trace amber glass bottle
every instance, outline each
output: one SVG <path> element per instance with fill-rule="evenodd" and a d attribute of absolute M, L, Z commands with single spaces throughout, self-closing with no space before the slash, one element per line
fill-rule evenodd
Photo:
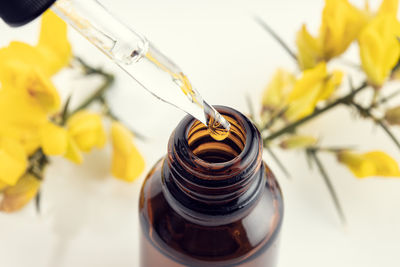
<path fill-rule="evenodd" d="M 229 137 L 222 141 L 216 141 L 209 136 L 206 126 L 189 116 L 183 119 L 170 138 L 167 156 L 158 162 L 149 174 L 143 185 L 140 197 L 141 249 L 141 267 L 167 267 L 190 266 L 208 267 L 221 266 L 269 267 L 276 266 L 277 248 L 283 213 L 283 204 L 280 188 L 274 176 L 262 159 L 262 140 L 256 127 L 241 113 L 226 107 L 217 107 L 217 109 L 231 124 Z"/>

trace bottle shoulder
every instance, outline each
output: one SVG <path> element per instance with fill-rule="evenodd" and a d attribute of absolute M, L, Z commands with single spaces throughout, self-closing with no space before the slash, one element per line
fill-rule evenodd
<path fill-rule="evenodd" d="M 203 261 L 227 261 L 231 259 L 242 261 L 254 254 L 260 253 L 274 243 L 282 222 L 282 211 L 283 207 L 281 193 L 275 179 L 269 169 L 262 168 L 259 175 L 263 176 L 265 185 L 257 202 L 241 218 L 226 224 L 211 227 L 194 223 L 179 215 L 168 202 L 164 194 L 162 184 L 162 165 L 164 161 L 160 160 L 150 172 L 143 185 L 140 197 L 139 215 L 143 233 L 150 242 L 161 251 L 183 260 L 188 257 Z"/>

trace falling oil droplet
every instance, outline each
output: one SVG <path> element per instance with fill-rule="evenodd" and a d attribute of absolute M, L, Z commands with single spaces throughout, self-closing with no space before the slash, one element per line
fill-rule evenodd
<path fill-rule="evenodd" d="M 230 126 L 229 122 L 219 113 L 212 107 L 206 103 L 205 102 L 204 110 L 207 122 L 208 129 L 210 136 L 214 139 L 218 141 L 222 141 L 223 140 L 229 136 Z"/>
<path fill-rule="evenodd" d="M 187 76 L 182 73 L 174 74 L 176 73 L 171 73 L 172 77 L 173 77 L 175 82 L 179 85 L 184 94 L 189 97 L 192 103 L 203 107 L 205 118 L 206 124 L 209 133 L 212 138 L 218 141 L 222 141 L 229 136 L 230 124 L 224 117 L 211 106 L 201 98 L 197 91 L 193 88 Z"/>

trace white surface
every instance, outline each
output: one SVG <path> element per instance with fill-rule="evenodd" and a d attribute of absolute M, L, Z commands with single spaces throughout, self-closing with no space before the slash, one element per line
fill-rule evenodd
<path fill-rule="evenodd" d="M 283 66 L 293 70 L 294 64 L 281 48 L 251 19 L 257 13 L 279 32 L 292 47 L 296 32 L 304 21 L 315 31 L 319 25 L 322 0 L 240 1 L 225 0 L 215 1 L 176 0 L 126 1 L 106 0 L 106 4 L 112 3 L 114 11 L 128 23 L 144 34 L 173 59 L 188 73 L 194 83 L 210 103 L 227 105 L 246 112 L 245 94 L 250 93 L 254 102 L 258 102 L 263 88 L 276 67 Z M 137 211 L 139 191 L 144 175 L 134 184 L 126 184 L 108 176 L 110 151 L 96 152 L 86 156 L 84 166 L 78 167 L 61 159 L 54 159 L 43 184 L 43 214 L 36 215 L 32 204 L 20 213 L 11 215 L 0 214 L 0 266 L 9 267 L 79 267 L 138 266 L 138 230 Z M 344 228 L 340 224 L 323 181 L 316 171 L 310 171 L 302 154 L 294 152 L 276 151 L 291 171 L 293 180 L 286 179 L 266 154 L 265 158 L 277 175 L 285 197 L 285 218 L 282 235 L 279 267 L 305 266 L 310 267 L 363 267 L 374 266 L 400 267 L 400 179 L 373 179 L 357 180 L 345 168 L 338 166 L 332 156 L 321 157 L 327 167 L 344 208 L 349 224 Z M 154 99 L 123 74 L 118 74 L 117 84 L 109 95 L 116 113 L 132 126 L 150 137 L 150 141 L 138 144 L 147 161 L 147 171 L 165 152 L 169 135 L 184 114 Z M 400 161 L 400 153 L 382 132 L 370 123 L 351 120 L 345 108 L 340 108 L 309 124 L 302 130 L 321 136 L 325 145 L 354 144 L 366 149 L 383 149 Z M 117 71 L 107 60 L 71 30 L 71 39 L 75 52 L 93 63 L 105 64 L 111 71 Z M 0 24 L 1 46 L 13 39 L 35 40 L 38 25 L 34 23 L 26 27 L 12 30 Z M 63 73 L 57 81 L 64 93 L 73 88 L 78 92 L 85 89 L 74 73 Z M 358 51 L 354 46 L 346 57 L 356 60 Z M 371 1 L 373 7 L 378 3 Z"/>

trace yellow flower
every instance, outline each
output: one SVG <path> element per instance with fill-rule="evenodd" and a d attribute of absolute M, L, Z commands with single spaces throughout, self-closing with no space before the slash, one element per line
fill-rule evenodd
<path fill-rule="evenodd" d="M 47 122 L 49 114 L 59 109 L 60 105 L 60 99 L 57 91 L 51 81 L 50 76 L 66 64 L 71 54 L 69 44 L 66 39 L 65 24 L 54 17 L 54 14 L 46 13 L 43 17 L 40 40 L 38 46 L 33 46 L 20 42 L 11 42 L 9 46 L 0 49 L 0 135 L 18 140 L 24 147 L 28 155 L 32 153 L 40 146 L 40 136 L 39 131 L 42 126 Z"/>
<path fill-rule="evenodd" d="M 294 135 L 285 139 L 280 143 L 280 147 L 284 149 L 298 149 L 310 147 L 316 145 L 318 141 L 315 137 L 311 136 L 301 135 Z"/>
<path fill-rule="evenodd" d="M 289 93 L 292 89 L 296 80 L 295 76 L 291 73 L 283 69 L 278 69 L 275 73 L 273 77 L 267 86 L 264 92 L 262 100 L 263 109 L 266 110 L 274 111 L 278 109 L 283 108 L 282 104 L 283 105 Z"/>
<path fill-rule="evenodd" d="M 145 164 L 143 158 L 133 143 L 133 136 L 131 132 L 124 126 L 118 122 L 112 122 L 111 133 L 113 147 L 112 170 L 112 174 L 116 177 L 126 181 L 132 181 L 140 175 L 144 169 Z"/>
<path fill-rule="evenodd" d="M 72 51 L 71 46 L 67 38 L 67 27 L 66 23 L 62 20 L 54 13 L 50 9 L 43 14 L 42 19 L 42 23 L 39 41 L 37 48 L 40 52 L 44 60 L 43 64 L 45 65 L 47 70 L 50 75 L 54 74 L 69 63 L 69 61 L 72 55 Z"/>
<path fill-rule="evenodd" d="M 29 203 L 31 199 L 35 197 L 40 187 L 40 183 L 38 179 L 32 175 L 27 173 L 21 177 L 16 185 L 6 188 L 3 193 L 3 197 L 0 203 L 0 210 L 4 212 L 12 212 L 17 211 L 24 207 L 25 205 Z"/>
<path fill-rule="evenodd" d="M 47 120 L 48 113 L 59 108 L 60 104 L 60 98 L 55 88 L 48 77 L 44 75 L 42 71 L 34 66 L 27 65 L 18 61 L 4 62 L 0 64 L 0 72 L 4 77 L 9 74 L 8 79 L 0 79 L 2 83 L 2 87 L 0 91 L 0 135 L 5 136 L 19 140 L 24 147 L 29 155 L 39 147 L 39 137 L 38 130 Z"/>
<path fill-rule="evenodd" d="M 40 130 L 41 144 L 42 149 L 45 154 L 51 156 L 58 155 L 63 156 L 73 162 L 78 164 L 82 163 L 83 159 L 79 148 L 74 139 L 70 136 L 68 130 L 60 126 L 54 124 L 48 121 Z"/>
<path fill-rule="evenodd" d="M 398 12 L 398 0 L 383 0 L 378 11 L 378 16 L 383 15 L 387 15 L 396 17 Z"/>
<path fill-rule="evenodd" d="M 2 137 L 4 138 L 0 138 L 0 180 L 1 184 L 11 185 L 15 185 L 20 177 L 25 171 L 27 167 L 27 161 L 25 152 L 22 146 L 16 141 L 12 139 Z"/>
<path fill-rule="evenodd" d="M 44 74 L 43 70 L 34 65 L 29 65 L 21 61 L 16 60 L 10 61 L 0 65 L 2 72 L 2 85 L 9 90 L 18 90 L 24 92 L 31 100 L 32 104 L 36 104 L 42 108 L 46 113 L 50 113 L 56 111 L 60 108 L 60 98 L 56 89 L 48 76 Z"/>
<path fill-rule="evenodd" d="M 372 176 L 380 176 L 391 177 L 400 176 L 400 172 L 398 163 L 395 160 L 385 153 L 381 151 L 372 151 L 367 153 L 361 154 L 356 153 L 348 151 L 342 151 L 337 154 L 338 161 L 343 164 L 347 166 L 350 170 L 356 177 L 361 178 Z"/>
<path fill-rule="evenodd" d="M 40 132 L 41 147 L 46 155 L 61 155 L 75 163 L 79 164 L 82 163 L 83 159 L 81 151 L 87 152 L 96 147 L 100 148 L 103 147 L 106 141 L 106 137 L 102 122 L 101 116 L 97 114 L 86 111 L 80 111 L 72 116 L 67 122 L 67 129 L 49 122 L 46 123 L 41 127 Z"/>
<path fill-rule="evenodd" d="M 10 88 L 6 88 L 2 87 L 0 91 L 0 135 L 18 140 L 23 146 L 29 155 L 39 147 L 40 143 L 38 132 L 41 125 L 46 122 L 47 118 L 46 112 L 44 110 L 36 100 L 35 98 L 31 97 L 27 91 Z"/>
<path fill-rule="evenodd" d="M 301 28 L 297 35 L 298 58 L 299 64 L 302 69 L 313 68 L 319 61 L 327 61 L 342 54 L 357 37 L 362 29 L 368 21 L 368 17 L 366 13 L 357 9 L 346 0 L 325 0 L 325 5 L 322 16 L 322 21 L 318 36 L 314 37 L 310 35 L 305 26 Z"/>
<path fill-rule="evenodd" d="M 342 79 L 342 73 L 338 71 L 334 71 L 332 74 L 328 74 L 325 63 L 321 62 L 316 67 L 304 71 L 302 77 L 296 81 L 293 89 L 289 95 L 287 102 L 288 109 L 285 113 L 286 118 L 291 121 L 299 119 L 312 113 L 319 101 L 325 100 L 329 98 L 340 84 Z"/>
<path fill-rule="evenodd" d="M 75 141 L 79 149 L 83 151 L 87 152 L 93 149 L 94 147 L 101 148 L 105 145 L 106 140 L 106 136 L 103 125 L 101 116 L 99 114 L 93 113 L 84 110 L 76 113 L 69 118 L 67 123 L 68 133 L 71 138 Z"/>
<path fill-rule="evenodd" d="M 40 131 L 41 142 L 41 146 L 43 151 L 46 155 L 63 155 L 66 153 L 68 145 L 68 138 L 69 138 L 67 130 L 60 126 L 54 124 L 48 121 L 45 125 L 43 125 Z"/>
<path fill-rule="evenodd" d="M 400 53 L 400 44 L 398 38 L 400 35 L 400 24 L 394 16 L 382 16 L 384 15 L 375 17 L 361 33 L 359 39 L 360 54 L 362 66 L 371 84 L 379 88 L 386 80 L 395 66 L 399 59 Z"/>
<path fill-rule="evenodd" d="M 22 42 L 16 41 L 11 42 L 9 46 L 4 48 L 0 49 L 0 53 L 1 65 L 3 62 L 18 61 L 30 66 L 34 66 L 43 71 L 45 75 L 49 77 L 54 74 L 67 65 L 72 55 L 72 52 L 70 44 L 67 39 L 67 25 L 51 11 L 47 11 L 42 17 L 42 21 L 39 42 L 35 47 Z"/>
<path fill-rule="evenodd" d="M 83 158 L 78 146 L 74 140 L 72 138 L 68 137 L 67 144 L 67 149 L 65 155 L 64 153 L 64 157 L 68 159 L 77 164 L 81 164 L 83 162 Z"/>
<path fill-rule="evenodd" d="M 318 40 L 311 35 L 304 24 L 301 29 L 297 34 L 296 41 L 298 52 L 297 58 L 300 68 L 304 70 L 313 67 L 323 58 L 321 49 Z"/>
<path fill-rule="evenodd" d="M 365 26 L 368 21 L 365 13 L 359 10 L 348 2 L 347 0 L 326 0 L 326 4 L 322 16 L 322 24 L 320 30 L 320 35 L 319 37 L 323 51 L 323 56 L 326 61 L 343 53 L 348 47 L 358 36 L 363 27 Z"/>
<path fill-rule="evenodd" d="M 0 49 L 0 64 L 12 61 L 18 61 L 27 65 L 35 67 L 43 71 L 44 74 L 49 77 L 57 72 L 62 68 L 67 65 L 72 55 L 71 47 L 67 39 L 67 27 L 65 23 L 53 13 L 51 11 L 47 11 L 42 17 L 42 22 L 39 41 L 37 45 L 33 46 L 17 41 L 11 42 L 9 46 L 4 48 Z M 14 76 L 18 79 L 18 75 Z"/>

